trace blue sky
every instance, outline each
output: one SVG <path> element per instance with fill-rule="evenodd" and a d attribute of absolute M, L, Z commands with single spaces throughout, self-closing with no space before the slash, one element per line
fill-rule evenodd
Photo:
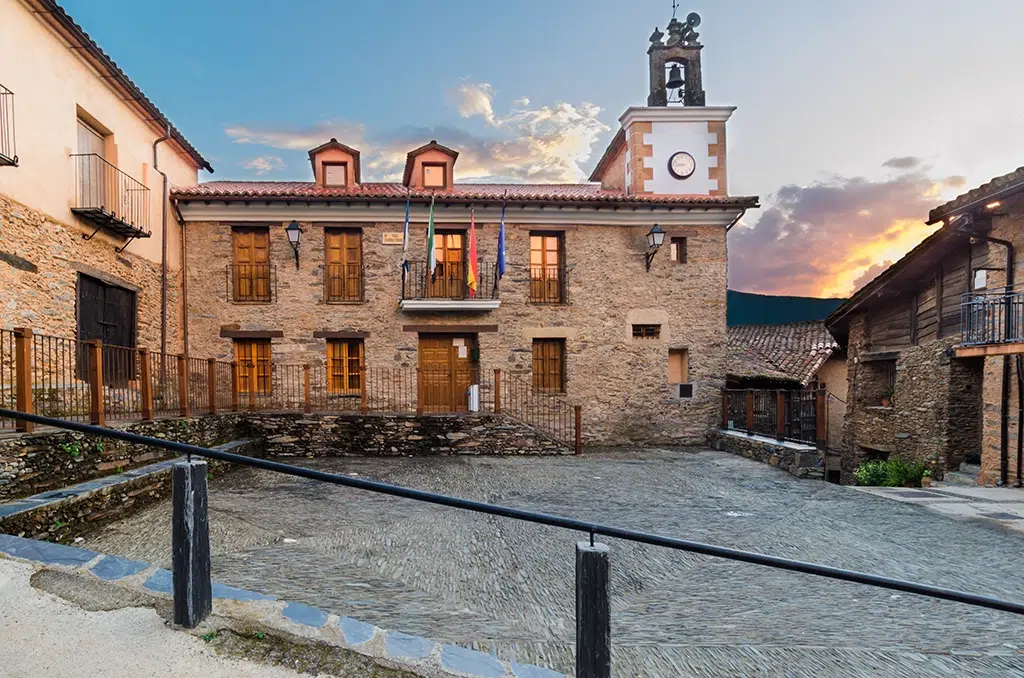
<path fill-rule="evenodd" d="M 622 110 L 646 101 L 648 35 L 671 17 L 669 0 L 549 0 L 386 2 L 300 0 L 289 2 L 182 0 L 171 5 L 110 0 L 67 0 L 62 4 L 217 168 L 212 178 L 309 180 L 306 149 L 333 136 L 364 151 L 364 179 L 389 179 L 407 150 L 434 137 L 463 152 L 456 173 L 475 180 L 571 181 L 585 178 L 614 132 Z M 709 104 L 739 106 L 728 127 L 730 192 L 761 195 L 764 208 L 748 215 L 730 237 L 730 282 L 753 291 L 843 294 L 904 252 L 929 232 L 921 223 L 929 207 L 1024 163 L 1024 89 L 1019 86 L 1024 47 L 1017 34 L 1024 21 L 1024 2 L 1002 1 L 903 0 L 847 2 L 717 0 L 681 5 L 678 13 L 701 12 L 705 88 Z"/>

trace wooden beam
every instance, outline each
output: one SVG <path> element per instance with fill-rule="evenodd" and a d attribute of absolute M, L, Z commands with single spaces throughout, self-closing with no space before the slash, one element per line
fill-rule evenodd
<path fill-rule="evenodd" d="M 955 347 L 955 358 L 967 358 L 1009 355 L 1024 354 L 1024 342 L 1012 342 L 1010 343 L 994 344 L 978 346 Z"/>
<path fill-rule="evenodd" d="M 88 342 L 86 347 L 88 359 L 88 380 L 90 387 L 90 420 L 92 424 L 99 426 L 105 426 L 105 415 L 103 393 L 103 373 L 102 350 L 102 341 L 97 339 Z"/>
<path fill-rule="evenodd" d="M 142 404 L 142 415 L 144 420 L 153 420 L 153 405 L 152 392 L 150 351 L 145 348 L 139 349 L 140 371 L 140 389 Z"/>
<path fill-rule="evenodd" d="M 33 414 L 32 368 L 33 331 L 29 328 L 14 328 L 15 344 L 15 388 L 16 404 L 15 409 L 26 414 Z M 18 420 L 16 424 L 16 430 L 22 432 L 33 432 L 35 425 L 31 422 Z"/>

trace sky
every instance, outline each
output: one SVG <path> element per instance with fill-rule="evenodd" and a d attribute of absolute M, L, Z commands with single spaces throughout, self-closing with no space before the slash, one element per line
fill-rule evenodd
<path fill-rule="evenodd" d="M 179 0 L 172 5 L 122 0 L 63 0 L 63 6 L 213 164 L 216 173 L 200 179 L 311 180 L 307 150 L 333 137 L 362 151 L 364 181 L 399 178 L 406 151 L 433 139 L 461 151 L 456 170 L 459 181 L 584 182 L 616 130 L 622 111 L 647 100 L 647 39 L 656 26 L 664 30 L 671 15 L 671 0 L 508 0 L 499 3 L 464 0 L 357 2 L 350 0 Z M 706 103 L 739 107 L 728 125 L 729 190 L 732 195 L 759 195 L 763 207 L 749 212 L 729 235 L 729 287 L 751 292 L 846 297 L 935 229 L 924 225 L 929 208 L 1024 164 L 1024 87 L 1020 87 L 1024 3 L 1017 0 L 861 0 L 857 2 L 808 0 L 704 0 L 680 5 L 679 16 L 699 11 Z"/>

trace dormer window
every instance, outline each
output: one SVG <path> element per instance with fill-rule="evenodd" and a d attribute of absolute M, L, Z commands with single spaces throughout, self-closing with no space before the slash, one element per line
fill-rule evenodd
<path fill-rule="evenodd" d="M 423 163 L 422 170 L 423 171 L 422 182 L 424 188 L 446 188 L 446 179 L 447 169 L 445 163 Z"/>
<path fill-rule="evenodd" d="M 348 183 L 348 162 L 323 162 L 324 186 L 346 186 Z"/>

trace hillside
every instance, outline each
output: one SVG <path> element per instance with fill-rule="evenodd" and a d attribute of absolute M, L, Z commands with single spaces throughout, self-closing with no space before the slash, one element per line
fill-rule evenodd
<path fill-rule="evenodd" d="M 811 320 L 823 320 L 846 299 L 828 299 L 805 297 L 765 295 L 728 290 L 727 295 L 727 326 L 758 324 L 778 324 Z"/>

